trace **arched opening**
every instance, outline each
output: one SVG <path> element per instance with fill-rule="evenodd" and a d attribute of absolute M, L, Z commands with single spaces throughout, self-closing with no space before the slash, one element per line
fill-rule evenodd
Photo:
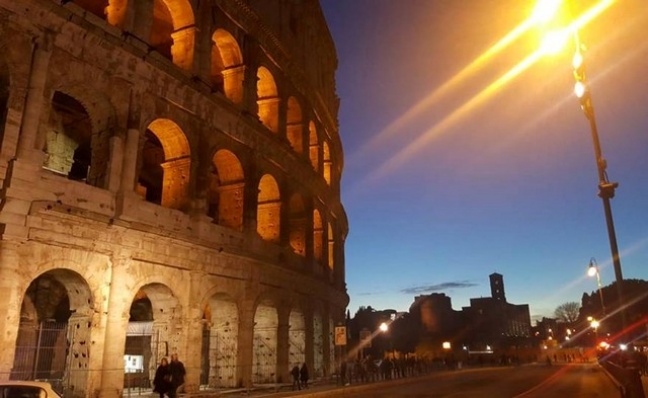
<path fill-rule="evenodd" d="M 329 147 L 328 143 L 324 140 L 323 147 L 323 176 L 327 184 L 331 186 L 331 179 L 332 161 Z"/>
<path fill-rule="evenodd" d="M 302 197 L 298 194 L 293 194 L 289 202 L 289 238 L 290 244 L 294 252 L 302 256 L 305 256 L 307 218 Z"/>
<path fill-rule="evenodd" d="M 287 107 L 287 123 L 286 130 L 287 138 L 292 148 L 300 155 L 303 153 L 303 124 L 301 107 L 295 97 L 290 96 L 288 100 Z"/>
<path fill-rule="evenodd" d="M 43 274 L 31 282 L 25 293 L 21 308 L 21 318 L 17 338 L 13 369 L 10 378 L 16 380 L 48 380 L 57 387 L 76 392 L 81 396 L 85 396 L 89 369 L 90 337 L 92 327 L 93 299 L 86 281 L 78 274 L 72 271 L 63 269 L 54 269 Z"/>
<path fill-rule="evenodd" d="M 74 4 L 75 4 L 94 15 L 102 19 L 106 19 L 106 8 L 108 5 L 108 0 L 74 0 Z"/>
<path fill-rule="evenodd" d="M 45 151 L 47 155 L 43 167 L 58 174 L 66 176 L 72 180 L 89 182 L 90 169 L 92 161 L 92 145 L 93 130 L 91 118 L 82 104 L 74 98 L 57 90 L 52 99 L 49 125 L 47 129 Z"/>
<path fill-rule="evenodd" d="M 159 204 L 166 208 L 181 209 L 187 204 L 191 169 L 191 163 L 189 143 L 183 131 L 173 122 L 167 119 L 157 119 L 151 123 L 145 133 L 142 151 L 142 167 L 139 175 L 137 191 L 149 202 Z"/>
<path fill-rule="evenodd" d="M 203 333 L 201 378 L 200 385 L 210 389 L 217 389 L 225 387 L 236 387 L 238 340 L 238 308 L 233 298 L 224 294 L 211 296 L 204 312 L 205 327 Z"/>
<path fill-rule="evenodd" d="M 241 231 L 243 227 L 243 213 L 245 180 L 242 166 L 236 155 L 227 150 L 219 150 L 214 155 L 212 159 L 212 168 L 208 193 L 208 214 L 217 224 Z"/>
<path fill-rule="evenodd" d="M 222 29 L 217 29 L 212 36 L 211 73 L 212 82 L 217 90 L 222 91 L 226 97 L 236 104 L 242 103 L 243 97 L 243 84 L 245 68 L 241 51 L 237 41 L 230 33 Z"/>
<path fill-rule="evenodd" d="M 122 27 L 125 19 L 128 8 L 128 0 L 109 0 L 108 3 L 109 3 L 105 10 L 107 20 L 110 25 Z"/>
<path fill-rule="evenodd" d="M 153 0 L 153 21 L 149 38 L 149 44 L 157 51 L 166 57 L 172 60 L 174 64 L 185 70 L 191 70 L 193 60 L 195 37 L 195 30 L 193 10 L 188 0 Z"/>
<path fill-rule="evenodd" d="M 329 221 L 328 226 L 328 267 L 331 272 L 333 271 L 335 263 L 335 247 L 334 230 L 331 223 Z"/>
<path fill-rule="evenodd" d="M 271 301 L 263 301 L 258 305 L 255 313 L 254 322 L 253 361 L 253 370 L 252 375 L 253 383 L 263 384 L 276 382 L 277 368 L 276 370 L 277 360 L 277 343 L 278 317 L 276 309 Z"/>
<path fill-rule="evenodd" d="M 310 120 L 309 127 L 309 157 L 313 168 L 317 173 L 319 170 L 319 140 L 317 130 L 314 122 Z"/>
<path fill-rule="evenodd" d="M 176 331 L 181 322 L 181 309 L 178 301 L 169 288 L 162 284 L 154 283 L 142 287 L 134 297 L 130 307 L 128 327 L 126 331 L 126 338 L 124 354 L 125 364 L 125 371 L 124 388 L 140 390 L 144 388 L 149 388 L 154 377 L 156 369 L 162 359 L 177 351 L 180 344 L 180 337 Z"/>
<path fill-rule="evenodd" d="M 313 344 L 314 358 L 314 368 L 312 372 L 312 377 L 314 378 L 325 377 L 324 368 L 324 364 L 323 360 L 324 356 L 324 338 L 323 340 L 324 333 L 323 322 L 322 317 L 319 311 L 315 311 L 313 315 L 313 322 L 314 340 Z"/>
<path fill-rule="evenodd" d="M 272 242 L 279 242 L 280 238 L 281 202 L 279 187 L 275 179 L 271 175 L 267 174 L 261 178 L 259 183 L 257 211 L 257 233 L 265 240 Z"/>
<path fill-rule="evenodd" d="M 258 115 L 261 122 L 271 131 L 278 134 L 279 128 L 279 100 L 277 87 L 273 76 L 267 68 L 263 67 L 259 67 L 257 74 L 257 93 Z"/>
<path fill-rule="evenodd" d="M 313 246 L 314 258 L 319 265 L 318 270 L 320 270 L 323 257 L 324 237 L 324 231 L 322 219 L 319 210 L 315 209 L 313 212 Z"/>
<path fill-rule="evenodd" d="M 305 319 L 303 313 L 297 309 L 293 309 L 290 314 L 289 321 L 289 361 L 290 367 L 297 365 L 301 366 L 305 361 L 306 338 L 305 327 Z"/>

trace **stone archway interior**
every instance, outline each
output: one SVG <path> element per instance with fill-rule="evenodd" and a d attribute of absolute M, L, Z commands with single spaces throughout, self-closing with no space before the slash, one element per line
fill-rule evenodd
<path fill-rule="evenodd" d="M 205 312 L 206 325 L 203 336 L 201 385 L 205 385 L 211 389 L 217 389 L 225 387 L 232 388 L 237 386 L 238 321 L 238 307 L 231 297 L 223 295 L 218 295 L 211 298 Z"/>
<path fill-rule="evenodd" d="M 18 332 L 14 362 L 11 379 L 33 380 L 38 379 L 53 380 L 60 386 L 84 394 L 87 383 L 90 348 L 91 319 L 93 312 L 92 304 L 93 300 L 88 285 L 82 277 L 73 271 L 56 269 L 43 274 L 31 282 L 25 293 L 21 308 L 21 321 Z"/>
<path fill-rule="evenodd" d="M 43 167 L 58 174 L 64 175 L 73 180 L 87 181 L 90 169 L 92 157 L 91 141 L 92 137 L 92 123 L 89 115 L 83 105 L 74 98 L 56 90 L 52 99 L 52 105 L 49 124 L 46 134 L 46 142 L 45 151 L 47 155 Z"/>
<path fill-rule="evenodd" d="M 179 345 L 178 334 L 174 330 L 181 325 L 181 311 L 178 301 L 169 288 L 162 284 L 154 283 L 142 287 L 135 296 L 131 304 L 128 328 L 126 332 L 125 358 L 128 387 L 149 387 L 161 358 L 167 357 L 178 350 Z"/>
<path fill-rule="evenodd" d="M 279 129 L 279 100 L 277 87 L 272 73 L 265 67 L 259 67 L 257 74 L 257 94 L 258 116 L 263 125 L 267 127 L 272 133 L 278 133 Z"/>
<path fill-rule="evenodd" d="M 255 320 L 253 346 L 253 382 L 259 384 L 272 383 L 276 382 L 277 371 L 276 367 L 277 361 L 277 343 L 278 317 L 276 309 L 270 302 L 262 302 L 256 309 L 254 321 Z"/>
<path fill-rule="evenodd" d="M 259 185 L 259 189 L 257 209 L 257 233 L 265 240 L 277 243 L 280 239 L 281 202 L 279 187 L 275 179 L 271 175 L 267 174 L 261 178 Z"/>
<path fill-rule="evenodd" d="M 296 98 L 291 96 L 288 100 L 287 109 L 287 119 L 286 134 L 289 143 L 295 152 L 301 155 L 303 152 L 303 137 L 302 114 L 301 107 Z"/>
<path fill-rule="evenodd" d="M 242 166 L 236 155 L 227 150 L 219 150 L 214 155 L 212 161 L 212 173 L 210 177 L 210 181 L 208 193 L 208 215 L 214 219 L 218 224 L 240 231 L 243 229 L 243 212 L 245 180 Z"/>
<path fill-rule="evenodd" d="M 302 197 L 298 194 L 294 194 L 289 201 L 289 242 L 291 247 L 296 254 L 303 256 L 306 254 L 306 232 L 307 222 L 304 204 Z"/>
<path fill-rule="evenodd" d="M 222 91 L 228 99 L 237 104 L 241 104 L 243 97 L 243 85 L 245 68 L 241 51 L 237 41 L 230 33 L 223 29 L 217 29 L 212 36 L 212 54 L 211 75 L 213 83 L 218 91 Z"/>
<path fill-rule="evenodd" d="M 319 142 L 317 130 L 314 122 L 310 120 L 309 127 L 309 157 L 313 168 L 317 173 L 319 170 Z"/>

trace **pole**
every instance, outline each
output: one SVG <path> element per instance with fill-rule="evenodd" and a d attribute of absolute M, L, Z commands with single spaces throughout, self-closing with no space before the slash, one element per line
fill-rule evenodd
<path fill-rule="evenodd" d="M 607 163 L 602 154 L 593 107 L 591 100 L 588 95 L 583 104 L 583 110 L 590 123 L 590 127 L 594 149 L 599 181 L 599 191 L 598 196 L 602 199 L 604 210 L 609 241 L 613 262 L 618 299 L 619 299 L 619 310 L 622 320 L 622 329 L 625 330 L 627 324 L 624 304 L 623 291 L 623 279 L 620 260 L 613 218 L 610 201 L 614 196 L 618 183 L 612 183 L 608 181 L 606 171 Z"/>

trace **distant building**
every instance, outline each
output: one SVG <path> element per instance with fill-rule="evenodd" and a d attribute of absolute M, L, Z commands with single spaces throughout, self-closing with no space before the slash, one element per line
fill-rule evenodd
<path fill-rule="evenodd" d="M 418 321 L 422 339 L 435 343 L 446 340 L 454 342 L 455 346 L 460 344 L 471 350 L 484 350 L 488 348 L 504 348 L 530 345 L 531 325 L 529 308 L 527 304 L 518 305 L 509 303 L 506 300 L 503 276 L 497 273 L 490 274 L 491 297 L 477 298 L 471 298 L 469 307 L 463 307 L 461 311 L 452 310 L 451 298 L 441 293 L 435 293 L 423 296 L 417 296 L 414 302 L 410 308 L 410 312 Z"/>

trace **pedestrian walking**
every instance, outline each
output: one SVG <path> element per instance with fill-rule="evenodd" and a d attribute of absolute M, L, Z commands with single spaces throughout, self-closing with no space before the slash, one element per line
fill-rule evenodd
<path fill-rule="evenodd" d="M 301 390 L 300 379 L 300 372 L 299 365 L 296 365 L 292 368 L 291 373 L 293 380 L 293 390 Z"/>
<path fill-rule="evenodd" d="M 178 360 L 177 354 L 172 354 L 171 359 L 169 366 L 170 373 L 171 377 L 171 386 L 168 393 L 169 397 L 173 398 L 177 397 L 178 392 L 182 391 L 183 386 L 185 382 L 185 378 L 186 372 L 185 368 L 182 362 Z"/>
<path fill-rule="evenodd" d="M 309 373 L 308 368 L 306 363 L 303 363 L 303 364 L 299 372 L 300 374 L 300 378 L 301 386 L 306 389 L 308 387 Z"/>
<path fill-rule="evenodd" d="M 168 393 L 171 387 L 171 375 L 167 358 L 162 358 L 160 364 L 156 370 L 155 376 L 153 381 L 154 387 L 153 391 L 159 394 L 160 398 L 164 398 L 164 394 Z"/>

